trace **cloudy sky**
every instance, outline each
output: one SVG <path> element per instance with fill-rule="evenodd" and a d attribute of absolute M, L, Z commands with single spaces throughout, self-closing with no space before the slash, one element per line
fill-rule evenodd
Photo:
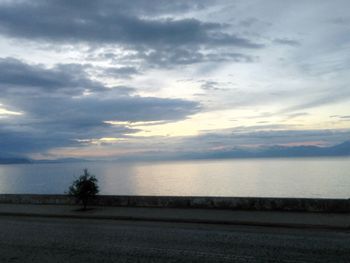
<path fill-rule="evenodd" d="M 97 158 L 115 158 L 123 156 L 144 156 L 158 154 L 180 154 L 188 152 L 224 151 L 235 148 L 250 148 L 273 145 L 333 145 L 350 139 L 350 5 L 348 0 L 281 1 L 269 0 L 232 1 L 228 0 L 132 0 L 91 1 L 81 0 L 35 0 L 0 0 L 0 156 L 25 156 L 38 159 L 70 157 Z"/>

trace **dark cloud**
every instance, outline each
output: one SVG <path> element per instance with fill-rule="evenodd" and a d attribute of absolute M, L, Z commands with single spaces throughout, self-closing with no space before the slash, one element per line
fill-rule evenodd
<path fill-rule="evenodd" d="M 139 70 L 134 67 L 109 67 L 111 68 L 103 69 L 102 71 L 103 73 L 101 74 L 109 76 L 116 78 L 119 78 L 128 79 L 135 75 L 140 74 Z"/>
<path fill-rule="evenodd" d="M 124 125 L 110 125 L 104 121 L 123 121 L 134 122 L 161 121 L 165 122 L 181 120 L 194 113 L 198 112 L 200 106 L 196 102 L 179 99 L 168 99 L 131 95 L 134 90 L 128 87 L 118 87 L 110 88 L 104 87 L 102 83 L 91 81 L 83 69 L 70 65 L 59 65 L 50 69 L 44 68 L 39 65 L 29 65 L 18 60 L 4 59 L 0 62 L 0 69 L 2 69 L 0 88 L 2 92 L 0 103 L 4 104 L 6 108 L 15 109 L 24 114 L 0 120 L 1 125 L 0 134 L 1 138 L 0 147 L 1 151 L 24 153 L 49 150 L 54 147 L 60 147 L 78 145 L 77 139 L 86 139 L 108 137 L 122 137 L 137 131 Z M 82 93 L 88 88 L 92 91 L 88 96 Z"/>
<path fill-rule="evenodd" d="M 236 53 L 211 53 L 205 54 L 200 51 L 195 51 L 191 49 L 180 49 L 170 50 L 164 49 L 166 50 L 156 50 L 145 52 L 138 52 L 137 57 L 145 60 L 148 64 L 159 67 L 170 67 L 178 65 L 186 65 L 205 62 L 222 62 L 226 61 L 241 62 L 253 62 L 254 58 L 250 56 Z"/>
<path fill-rule="evenodd" d="M 342 25 L 346 26 L 348 25 L 350 20 L 349 19 L 348 17 L 335 17 L 337 18 L 330 19 L 329 22 L 336 25 Z"/>
<path fill-rule="evenodd" d="M 258 27 L 260 27 L 258 28 L 270 26 L 273 25 L 269 22 L 263 21 L 254 17 L 250 17 L 242 20 L 238 22 L 238 26 L 241 27 L 247 28 Z"/>
<path fill-rule="evenodd" d="M 250 27 L 255 24 L 257 23 L 261 23 L 262 22 L 255 18 L 247 18 L 239 22 L 239 25 L 245 27 Z"/>
<path fill-rule="evenodd" d="M 119 2 L 114 3 L 107 1 L 92 3 L 92 1 L 78 1 L 73 4 L 69 1 L 27 1 L 25 2 L 5 2 L 0 7 L 0 32 L 9 36 L 30 39 L 37 39 L 49 41 L 61 41 L 65 42 L 78 41 L 97 43 L 120 43 L 128 45 L 146 45 L 156 46 L 160 45 L 173 46 L 210 44 L 217 45 L 229 45 L 248 48 L 258 48 L 262 46 L 247 39 L 224 32 L 225 26 L 217 23 L 202 22 L 196 19 L 150 18 L 142 18 L 133 13 L 125 12 L 126 4 Z M 135 4 L 130 4 L 128 9 Z"/>
<path fill-rule="evenodd" d="M 11 58 L 0 58 L 0 90 L 3 96 L 6 93 L 16 93 L 31 94 L 29 93 L 55 92 L 71 94 L 79 94 L 86 90 L 96 91 L 105 89 L 102 84 L 88 78 L 83 68 L 83 66 L 74 64 L 59 64 L 52 68 L 46 68 L 41 65 L 29 65 L 19 60 Z"/>
<path fill-rule="evenodd" d="M 329 117 L 331 118 L 335 118 L 339 120 L 344 120 L 342 121 L 346 120 L 344 121 L 350 121 L 350 115 L 333 115 Z"/>
<path fill-rule="evenodd" d="M 175 1 L 161 0 L 133 0 L 131 5 L 130 2 L 123 0 L 102 0 L 98 1 L 88 0 L 77 0 L 73 1 L 69 0 L 51 0 L 49 6 L 59 8 L 63 6 L 68 9 L 73 10 L 79 9 L 83 12 L 91 12 L 91 10 L 107 11 L 114 10 L 122 10 L 126 13 L 145 16 L 151 16 L 169 14 L 183 14 L 184 12 L 201 10 L 209 6 L 217 4 L 217 0 L 179 0 Z"/>
<path fill-rule="evenodd" d="M 21 100 L 18 101 L 24 112 L 27 112 L 42 120 L 52 121 L 56 123 L 64 123 L 77 128 L 83 128 L 98 125 L 104 121 L 108 120 L 125 121 L 152 121 L 165 120 L 169 121 L 180 120 L 190 114 L 194 113 L 198 110 L 197 103 L 178 99 L 166 99 L 151 97 L 129 96 L 117 96 L 110 92 L 105 92 L 87 96 L 83 96 L 78 98 L 56 97 L 35 97 L 26 102 Z"/>
<path fill-rule="evenodd" d="M 209 80 L 207 81 L 203 81 L 203 84 L 201 84 L 201 88 L 204 90 L 208 91 L 208 90 L 210 91 L 215 90 L 213 91 L 220 90 L 219 85 L 220 85 L 217 81 Z"/>
<path fill-rule="evenodd" d="M 182 66 L 206 62 L 231 62 L 250 63 L 258 61 L 258 56 L 253 56 L 241 53 L 232 53 L 220 50 L 221 49 L 208 50 L 197 48 L 193 46 L 188 47 L 162 47 L 158 49 L 149 49 L 141 48 L 137 50 L 133 50 L 133 54 L 122 55 L 111 52 L 98 51 L 94 54 L 90 54 L 89 58 L 101 60 L 109 60 L 113 63 L 139 64 L 141 61 L 145 62 L 144 68 L 171 68 L 175 66 Z"/>
<path fill-rule="evenodd" d="M 206 22 L 193 18 L 176 18 L 177 12 L 202 9 L 207 1 L 167 1 L 161 0 L 153 1 L 139 0 L 134 2 L 122 1 L 46 1 L 40 0 L 35 2 L 29 1 L 21 1 L 5 2 L 0 5 L 0 34 L 10 37 L 56 44 L 70 44 L 85 43 L 96 49 L 109 45 L 117 45 L 125 49 L 134 51 L 134 59 L 146 61 L 147 65 L 164 66 L 190 64 L 209 61 L 253 62 L 255 58 L 247 54 L 241 50 L 262 48 L 263 44 L 236 34 L 227 32 L 227 25 L 214 22 Z M 112 54 L 107 51 L 107 56 Z M 129 56 L 124 59 L 131 59 Z"/>
<path fill-rule="evenodd" d="M 299 41 L 293 39 L 283 38 L 276 38 L 275 40 L 274 38 L 274 43 L 281 44 L 281 45 L 285 45 L 294 46 L 294 47 L 299 46 L 301 45 Z"/>
<path fill-rule="evenodd" d="M 207 92 L 212 91 L 227 91 L 229 90 L 228 86 L 229 87 L 233 90 L 231 87 L 235 84 L 231 82 L 226 82 L 211 80 L 199 80 L 196 82 L 201 83 L 201 89 Z"/>

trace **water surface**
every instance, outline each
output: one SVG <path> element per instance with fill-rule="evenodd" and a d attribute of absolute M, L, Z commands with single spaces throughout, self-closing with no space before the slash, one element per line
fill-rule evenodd
<path fill-rule="evenodd" d="M 88 168 L 90 172 L 96 175 L 99 181 L 101 194 L 116 195 L 158 195 L 181 196 L 243 196 L 266 197 L 310 197 L 333 198 L 350 198 L 350 158 L 287 158 L 285 159 L 248 159 L 188 161 L 141 163 L 112 163 L 106 162 L 58 164 L 36 164 L 0 165 L 0 193 L 63 194 L 74 179 L 81 174 L 83 168 Z"/>

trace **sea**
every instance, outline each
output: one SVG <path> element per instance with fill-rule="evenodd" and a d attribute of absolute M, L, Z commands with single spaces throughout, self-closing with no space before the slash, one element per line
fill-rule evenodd
<path fill-rule="evenodd" d="M 206 196 L 251 197 L 289 197 L 312 198 L 350 198 L 350 157 L 342 158 L 284 158 L 250 159 L 203 160 L 148 162 L 93 162 L 71 163 L 24 164 L 0 165 L 0 194 L 62 194 L 66 193 L 73 180 L 83 173 L 85 168 L 98 179 L 100 194 L 111 195 L 151 195 L 174 196 Z"/>

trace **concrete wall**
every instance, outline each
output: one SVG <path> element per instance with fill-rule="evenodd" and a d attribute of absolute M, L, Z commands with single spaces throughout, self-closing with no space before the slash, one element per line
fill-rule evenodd
<path fill-rule="evenodd" d="M 247 210 L 253 210 L 270 211 L 274 210 L 293 211 L 328 212 L 350 212 L 350 199 L 315 199 L 293 198 L 260 198 L 228 197 L 183 197 L 161 196 L 99 196 L 90 202 L 91 204 L 105 206 L 118 206 L 141 207 L 157 207 L 180 208 L 197 208 L 220 209 Z M 25 204 L 57 204 L 61 205 L 76 204 L 76 199 L 65 195 L 26 195 L 0 194 L 0 203 Z"/>

